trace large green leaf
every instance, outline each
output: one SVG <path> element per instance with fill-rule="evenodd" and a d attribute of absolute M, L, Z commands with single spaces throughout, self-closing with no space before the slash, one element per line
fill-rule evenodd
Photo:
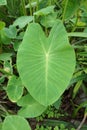
<path fill-rule="evenodd" d="M 20 106 L 22 106 L 22 108 L 18 111 L 18 115 L 28 118 L 31 118 L 39 116 L 46 110 L 46 107 L 40 104 L 35 100 L 34 100 L 30 94 L 28 94 L 24 96 L 16 103 Z"/>
<path fill-rule="evenodd" d="M 41 104 L 46 105 L 46 106 L 51 104 L 55 102 L 61 95 L 67 87 L 72 76 L 74 70 L 75 64 L 75 56 L 73 48 L 70 45 L 68 40 L 68 36 L 63 25 L 61 21 L 57 21 L 53 27 L 48 38 L 46 37 L 39 24 L 35 23 L 30 24 L 27 29 L 24 36 L 23 41 L 19 48 L 17 56 L 17 65 L 19 73 L 23 83 L 32 96 Z"/>
<path fill-rule="evenodd" d="M 18 116 L 14 115 L 16 116 L 7 116 L 4 121 L 2 126 L 2 130 L 31 130 L 31 129 L 28 123 L 23 117 Z"/>

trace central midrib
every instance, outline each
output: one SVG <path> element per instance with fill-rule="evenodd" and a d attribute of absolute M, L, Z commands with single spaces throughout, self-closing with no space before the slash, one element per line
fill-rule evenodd
<path fill-rule="evenodd" d="M 46 74 L 46 78 L 45 76 L 46 80 L 46 86 L 47 88 L 48 76 L 48 63 L 49 57 L 49 53 L 47 51 L 46 56 L 46 70 L 45 68 Z"/>

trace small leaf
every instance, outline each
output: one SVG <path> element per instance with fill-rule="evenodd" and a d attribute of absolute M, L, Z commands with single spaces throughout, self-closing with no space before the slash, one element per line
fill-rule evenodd
<path fill-rule="evenodd" d="M 1 33 L 1 41 L 2 43 L 7 45 L 10 44 L 11 40 L 7 35 L 4 29 L 5 28 L 2 29 L 0 35 Z"/>
<path fill-rule="evenodd" d="M 59 109 L 60 106 L 62 102 L 61 100 L 62 98 L 61 97 L 52 105 L 57 109 Z"/>
<path fill-rule="evenodd" d="M 20 107 L 21 106 L 23 107 L 18 111 L 18 115 L 28 118 L 31 118 L 36 117 L 40 115 L 45 111 L 46 107 L 40 104 L 35 100 L 34 100 L 30 94 L 26 94 L 28 95 L 22 97 L 17 103 Z"/>
<path fill-rule="evenodd" d="M 29 23 L 32 21 L 33 21 L 33 16 L 22 16 L 20 17 L 14 21 L 13 26 L 19 26 L 19 28 L 23 28 Z"/>
<path fill-rule="evenodd" d="M 9 98 L 12 102 L 17 102 L 21 97 L 23 93 L 23 88 L 20 78 L 15 77 L 17 76 L 14 76 L 10 77 L 10 78 L 8 82 L 7 89 L 7 94 Z"/>
<path fill-rule="evenodd" d="M 72 96 L 73 96 L 74 99 L 79 90 L 82 84 L 82 80 L 81 80 L 79 81 L 78 81 L 74 87 Z"/>
<path fill-rule="evenodd" d="M 76 77 L 73 77 L 70 82 L 69 86 L 70 86 L 75 83 L 80 81 L 81 80 L 86 80 L 87 78 L 87 74 L 82 74 Z"/>
<path fill-rule="evenodd" d="M 7 0 L 0 0 L 0 5 L 7 5 Z"/>
<path fill-rule="evenodd" d="M 55 130 L 59 130 L 59 127 L 57 126 L 53 129 Z"/>
<path fill-rule="evenodd" d="M 6 76 L 4 75 L 3 74 L 0 78 L 0 83 L 1 85 L 4 81 Z"/>
<path fill-rule="evenodd" d="M 15 116 L 7 116 L 4 121 L 2 126 L 2 130 L 31 130 L 31 129 L 27 121 L 22 117 L 14 115 Z"/>
<path fill-rule="evenodd" d="M 0 30 L 1 30 L 5 27 L 5 23 L 1 21 L 0 22 Z"/>
<path fill-rule="evenodd" d="M 56 21 L 57 15 L 56 13 L 51 13 L 53 14 L 50 14 L 46 16 L 41 16 L 41 18 L 40 22 L 43 26 L 48 27 L 52 27 Z"/>
<path fill-rule="evenodd" d="M 40 16 L 45 15 L 47 15 L 54 12 L 54 7 L 56 6 L 49 6 L 47 7 L 42 9 L 34 13 L 34 15 Z"/>
<path fill-rule="evenodd" d="M 10 28 L 4 28 L 4 31 L 7 37 L 10 38 L 16 38 L 17 32 L 17 31 L 16 27 L 12 26 L 8 27 Z"/>
<path fill-rule="evenodd" d="M 68 0 L 67 6 L 66 4 L 66 0 L 65 0 L 63 4 L 64 4 L 64 8 L 66 5 L 66 9 L 64 13 L 64 19 L 68 19 L 74 15 L 78 9 L 79 7 L 80 1 L 78 0 Z"/>
<path fill-rule="evenodd" d="M 5 61 L 10 60 L 12 55 L 12 53 L 3 53 L 1 54 L 0 55 L 0 60 Z"/>
<path fill-rule="evenodd" d="M 15 41 L 13 44 L 14 50 L 17 51 L 18 51 L 19 45 L 20 47 L 21 42 Z"/>
<path fill-rule="evenodd" d="M 12 74 L 13 74 L 12 62 L 10 58 L 10 61 L 5 61 L 4 64 L 4 68 L 5 72 Z"/>

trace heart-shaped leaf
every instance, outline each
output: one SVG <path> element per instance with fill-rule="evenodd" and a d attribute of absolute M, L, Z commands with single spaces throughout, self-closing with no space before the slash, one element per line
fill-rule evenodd
<path fill-rule="evenodd" d="M 31 130 L 31 129 L 28 123 L 23 117 L 18 116 L 14 115 L 16 116 L 7 116 L 4 121 L 2 126 L 2 130 Z"/>
<path fill-rule="evenodd" d="M 70 45 L 68 40 L 68 36 L 63 25 L 61 21 L 60 20 L 56 22 L 52 29 L 48 38 L 47 38 L 42 30 L 40 25 L 36 23 L 29 24 L 29 25 L 25 33 L 22 44 L 20 45 L 17 56 L 17 65 L 19 73 L 23 83 L 32 96 L 33 97 L 41 104 L 42 104 L 46 106 L 51 104 L 55 102 L 61 95 L 67 87 L 74 71 L 75 65 L 75 56 L 73 48 Z"/>
<path fill-rule="evenodd" d="M 20 106 L 22 106 L 22 108 L 18 111 L 18 115 L 22 116 L 26 118 L 31 118 L 39 116 L 46 110 L 46 107 L 40 104 L 35 100 L 34 100 L 30 94 L 28 94 L 24 96 L 16 103 Z"/>

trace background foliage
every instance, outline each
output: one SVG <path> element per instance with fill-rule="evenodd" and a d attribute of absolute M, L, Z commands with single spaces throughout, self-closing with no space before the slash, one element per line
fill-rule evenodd
<path fill-rule="evenodd" d="M 87 110 L 87 86 L 86 88 L 87 80 L 87 0 L 25 0 L 1 0 L 0 3 L 0 130 L 19 129 L 24 129 L 28 130 L 32 129 L 41 130 L 52 130 L 50 129 L 59 130 L 73 130 L 75 129 L 80 130 L 86 130 L 87 128 L 86 122 Z M 52 68 L 48 71 L 50 79 L 47 86 L 43 87 L 44 85 L 46 74 L 43 68 L 47 68 L 45 67 L 49 65 Z M 48 57 L 47 52 L 49 45 L 52 39 L 52 47 L 50 53 L 55 54 L 49 57 L 50 61 L 48 65 L 47 65 Z M 33 54 L 39 54 L 41 59 L 40 59 L 42 68 L 38 67 L 38 59 L 31 56 Z M 43 54 L 41 45 L 45 46 L 46 55 Z M 33 66 L 33 64 L 37 65 L 33 72 L 31 67 L 29 65 Z M 34 46 L 29 44 L 28 44 L 27 40 L 31 42 L 33 41 Z M 56 81 L 56 89 L 52 88 L 54 83 Z M 52 87 L 48 91 L 44 91 L 45 87 L 49 88 Z M 29 84 L 30 81 L 32 86 L 38 85 L 34 88 L 27 84 Z M 55 77 L 54 72 L 59 72 Z M 36 45 L 36 41 L 41 44 L 40 45 Z M 59 57 L 59 61 L 56 61 L 56 57 Z M 52 63 L 54 60 L 57 66 Z M 60 21 L 56 25 L 55 21 Z M 43 81 L 42 86 L 39 81 Z M 20 126 L 18 122 L 23 122 Z M 52 95 L 47 96 L 49 92 Z M 57 80 L 56 76 L 59 77 L 59 80 Z M 66 59 L 62 61 L 62 57 Z M 31 58 L 31 62 L 27 59 Z M 76 64 L 74 63 L 76 58 Z M 28 49 L 30 46 L 31 50 Z M 59 46 L 57 49 L 57 44 Z M 51 61 L 50 57 L 53 59 Z M 34 61 L 32 63 L 33 57 Z M 41 94 L 42 98 L 39 96 Z M 56 91 L 56 94 L 53 92 Z M 28 73 L 28 69 L 30 70 Z M 39 88 L 39 92 L 37 88 Z M 43 90 L 40 89 L 43 88 Z"/>

